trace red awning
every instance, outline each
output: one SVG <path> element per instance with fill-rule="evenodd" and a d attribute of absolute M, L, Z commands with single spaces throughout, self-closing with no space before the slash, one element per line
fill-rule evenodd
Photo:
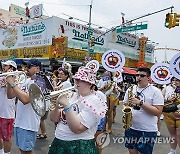
<path fill-rule="evenodd" d="M 137 74 L 137 71 L 133 69 L 127 68 L 123 68 L 123 73 L 133 74 Z"/>

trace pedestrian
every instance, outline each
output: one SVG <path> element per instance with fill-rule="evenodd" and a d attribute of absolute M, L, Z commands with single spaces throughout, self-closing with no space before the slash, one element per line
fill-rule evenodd
<path fill-rule="evenodd" d="M 7 94 L 8 98 L 12 98 L 17 97 L 18 99 L 16 114 L 15 122 L 14 127 L 14 131 L 15 145 L 19 147 L 21 154 L 30 154 L 34 153 L 32 152 L 34 148 L 37 134 L 40 122 L 40 116 L 37 115 L 33 109 L 31 104 L 29 95 L 28 90 L 31 84 L 34 83 L 34 79 L 41 66 L 41 62 L 39 60 L 35 59 L 30 59 L 27 63 L 27 68 L 26 66 L 27 72 L 27 76 L 29 77 L 26 81 L 26 82 L 21 85 L 17 85 L 15 82 L 13 77 L 9 76 L 6 80 L 8 84 L 7 89 Z"/>
<path fill-rule="evenodd" d="M 74 92 L 72 98 L 67 99 L 66 95 L 62 95 L 58 97 L 57 102 L 58 103 L 63 106 L 63 110 L 58 108 L 58 104 L 56 107 L 50 114 L 51 120 L 54 122 L 58 122 L 55 132 L 55 137 L 50 147 L 49 154 L 81 154 L 85 153 L 94 154 L 98 154 L 98 151 L 95 145 L 94 135 L 95 135 L 97 128 L 101 118 L 105 116 L 106 112 L 105 104 L 93 93 L 92 87 L 95 83 L 96 74 L 91 70 L 85 67 L 80 67 L 74 76 L 73 75 L 74 82 L 77 88 L 77 92 Z"/>
<path fill-rule="evenodd" d="M 12 137 L 11 139 L 12 133 L 12 132 L 15 116 L 15 98 L 11 99 L 8 99 L 7 96 L 7 86 L 5 82 L 6 82 L 5 80 L 6 76 L 3 76 L 0 84 L 0 99 L 1 97 L 0 106 L 0 154 L 9 154 L 11 150 L 12 142 Z M 11 72 L 16 71 L 17 67 L 16 63 L 13 61 L 9 60 L 5 62 L 2 62 L 2 67 L 3 73 Z"/>
<path fill-rule="evenodd" d="M 162 112 L 164 101 L 163 96 L 161 92 L 158 88 L 154 86 L 149 83 L 151 72 L 149 68 L 138 68 L 136 76 L 137 85 L 135 85 L 127 90 L 125 94 L 123 101 L 125 105 L 135 106 L 132 109 L 132 124 L 130 129 L 125 130 L 125 138 L 127 138 L 127 140 L 125 140 L 125 147 L 129 149 L 128 150 L 130 154 L 138 154 L 139 152 L 143 154 L 152 154 L 155 138 L 156 138 L 158 129 L 157 124 L 158 116 L 160 116 Z M 131 95 L 127 94 L 129 93 L 133 93 Z M 131 92 L 128 90 L 132 89 L 132 91 Z M 127 97 L 129 96 L 130 98 Z"/>

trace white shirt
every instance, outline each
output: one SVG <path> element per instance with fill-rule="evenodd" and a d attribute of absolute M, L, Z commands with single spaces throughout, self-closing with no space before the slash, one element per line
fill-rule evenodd
<path fill-rule="evenodd" d="M 148 113 L 142 108 L 139 109 L 141 110 L 136 110 L 132 109 L 132 124 L 131 128 L 136 130 L 149 132 L 153 132 L 158 131 L 157 124 L 157 116 L 154 116 Z M 141 94 L 137 97 L 141 98 L 139 99 L 144 101 L 143 102 L 148 104 L 151 105 L 164 105 L 164 101 L 163 96 L 160 90 L 157 88 L 151 85 L 149 85 L 145 88 L 139 88 L 135 85 L 134 87 L 133 85 L 133 95 L 136 96 L 138 91 Z M 127 103 L 128 103 L 128 89 L 125 94 L 124 98 L 124 102 Z"/>
<path fill-rule="evenodd" d="M 70 103 L 73 107 L 74 112 L 77 114 L 80 119 L 80 121 L 84 126 L 88 128 L 87 130 L 79 134 L 73 133 L 68 126 L 66 121 L 64 118 L 60 118 L 61 120 L 58 124 L 56 128 L 55 135 L 55 137 L 61 140 L 64 140 L 69 141 L 82 139 L 86 140 L 93 139 L 94 137 L 95 132 L 96 134 L 98 124 L 99 124 L 101 118 L 102 118 L 99 114 L 101 111 L 102 103 L 101 103 L 99 98 L 94 94 L 84 97 L 78 97 L 77 93 L 70 99 Z M 104 111 L 105 113 L 105 110 Z"/>
<path fill-rule="evenodd" d="M 174 94 L 175 88 L 174 88 L 170 85 L 168 85 L 165 89 L 165 100 L 170 99 L 168 98 L 172 97 L 172 94 Z"/>
<path fill-rule="evenodd" d="M 62 89 L 66 89 L 67 88 L 72 87 L 72 85 L 70 81 L 68 80 L 67 80 L 63 82 L 59 85 L 61 87 L 62 85 Z"/>
<path fill-rule="evenodd" d="M 15 117 L 15 98 L 11 99 L 8 99 L 7 96 L 7 91 L 6 87 L 1 87 L 0 90 L 0 100 L 1 98 L 0 103 L 0 117 L 3 118 L 10 119 L 14 119 Z"/>
<path fill-rule="evenodd" d="M 27 130 L 38 132 L 39 127 L 40 123 L 40 116 L 37 115 L 33 109 L 31 103 L 29 103 L 25 105 L 19 100 L 18 99 L 17 108 L 15 122 L 14 128 L 15 127 L 17 127 Z M 28 90 L 31 84 L 35 82 L 29 78 L 30 79 L 27 79 L 25 83 L 20 86 L 22 90 L 23 89 L 26 92 L 28 92 Z"/>

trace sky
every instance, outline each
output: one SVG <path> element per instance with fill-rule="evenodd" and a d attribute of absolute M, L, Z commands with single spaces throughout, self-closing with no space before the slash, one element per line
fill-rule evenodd
<path fill-rule="evenodd" d="M 121 24 L 121 12 L 125 14 L 125 20 L 131 20 L 138 17 L 158 11 L 174 6 L 173 12 L 180 14 L 180 0 L 128 0 L 124 1 L 116 0 L 50 0 L 28 0 L 30 1 L 22 0 L 0 0 L 0 8 L 7 10 L 10 4 L 20 5 L 18 6 L 25 7 L 25 2 L 29 2 L 29 7 L 39 4 L 43 4 L 44 11 L 43 12 L 44 15 L 53 16 L 57 16 L 65 19 L 69 18 L 67 15 L 71 16 L 78 19 L 83 20 L 89 22 L 89 6 L 92 1 L 92 6 L 91 23 L 108 28 L 112 28 Z M 180 49 L 180 26 L 169 29 L 164 26 L 165 19 L 168 12 L 171 12 L 171 9 L 169 9 L 158 13 L 135 21 L 133 22 L 144 22 L 148 23 L 148 30 L 137 31 L 136 33 L 143 33 L 151 42 L 155 42 L 156 48 L 166 48 L 164 47 L 171 48 Z M 166 53 L 168 62 L 177 52 L 170 50 L 155 50 L 155 56 L 158 62 L 164 61 L 165 55 L 165 51 Z M 74 22 L 79 22 L 77 19 L 73 19 Z"/>

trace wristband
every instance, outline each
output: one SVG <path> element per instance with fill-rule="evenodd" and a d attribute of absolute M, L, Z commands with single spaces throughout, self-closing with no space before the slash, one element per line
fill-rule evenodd
<path fill-rule="evenodd" d="M 71 110 L 72 108 L 72 106 L 70 106 L 65 108 L 64 107 L 64 111 L 65 113 Z"/>
<path fill-rule="evenodd" d="M 11 88 L 13 88 L 18 84 L 15 83 L 11 83 L 13 84 L 9 84 Z"/>
<path fill-rule="evenodd" d="M 142 101 L 144 100 L 141 100 L 139 106 L 142 106 L 144 102 Z"/>

